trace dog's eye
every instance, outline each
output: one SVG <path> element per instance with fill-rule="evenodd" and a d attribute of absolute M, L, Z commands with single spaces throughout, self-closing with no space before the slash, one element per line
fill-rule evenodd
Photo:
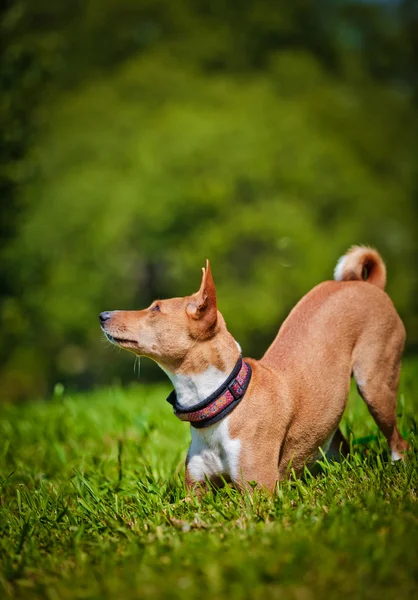
<path fill-rule="evenodd" d="M 160 312 L 160 305 L 158 304 L 154 304 L 156 305 L 152 306 L 150 310 L 153 312 Z"/>

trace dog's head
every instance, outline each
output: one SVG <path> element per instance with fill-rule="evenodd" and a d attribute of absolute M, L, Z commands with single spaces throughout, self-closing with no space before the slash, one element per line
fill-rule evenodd
<path fill-rule="evenodd" d="M 100 319 L 101 327 L 109 341 L 140 356 L 146 356 L 154 360 L 167 369 L 172 369 L 181 364 L 191 350 L 202 344 L 208 343 L 221 329 L 226 329 L 223 319 L 217 308 L 216 290 L 210 268 L 209 260 L 203 270 L 201 285 L 199 291 L 190 296 L 154 301 L 147 309 L 136 311 L 123 311 L 119 310 L 100 313 Z"/>

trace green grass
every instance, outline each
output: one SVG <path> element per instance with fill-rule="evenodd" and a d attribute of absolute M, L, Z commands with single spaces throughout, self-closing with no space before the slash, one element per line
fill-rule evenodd
<path fill-rule="evenodd" d="M 406 464 L 390 464 L 387 448 L 361 400 L 352 392 L 342 427 L 351 438 L 354 453 L 349 460 L 337 465 L 324 463 L 321 475 L 281 483 L 277 497 L 270 498 L 258 491 L 243 496 L 229 488 L 189 503 L 184 501 L 183 467 L 189 436 L 188 426 L 176 420 L 165 400 L 168 386 L 107 389 L 84 395 L 58 395 L 50 401 L 0 406 L 0 596 L 11 598 L 85 599 L 182 598 L 288 598 L 298 600 L 355 598 L 388 599 L 417 597 L 418 537 L 416 410 L 418 406 L 418 364 L 409 363 L 404 366 L 398 409 L 400 427 L 411 443 L 411 453 Z"/>

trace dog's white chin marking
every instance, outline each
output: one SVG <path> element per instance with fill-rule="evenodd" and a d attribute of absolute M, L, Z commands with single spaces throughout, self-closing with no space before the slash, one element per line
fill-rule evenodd
<path fill-rule="evenodd" d="M 345 267 L 346 260 L 346 256 L 345 255 L 341 257 L 340 257 L 334 270 L 334 279 L 337 281 L 342 281 Z"/>
<path fill-rule="evenodd" d="M 211 365 L 207 370 L 201 373 L 187 375 L 179 374 L 173 374 L 163 367 L 161 367 L 170 379 L 175 389 L 178 403 L 184 408 L 189 408 L 202 401 L 218 389 L 227 379 L 229 374 L 222 371 Z"/>
<path fill-rule="evenodd" d="M 188 454 L 188 470 L 192 478 L 196 481 L 203 481 L 208 478 L 221 475 L 234 481 L 238 481 L 239 469 L 239 460 L 241 445 L 239 438 L 231 438 L 229 432 L 229 415 L 216 424 L 206 428 L 199 429 L 191 428 L 192 432 L 192 442 Z"/>

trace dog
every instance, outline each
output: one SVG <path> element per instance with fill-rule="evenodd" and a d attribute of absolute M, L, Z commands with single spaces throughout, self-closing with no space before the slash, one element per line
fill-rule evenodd
<path fill-rule="evenodd" d="M 101 312 L 100 318 L 101 327 L 109 341 L 140 356 L 146 356 L 155 361 L 169 377 L 175 389 L 168 398 L 177 417 L 191 423 L 191 441 L 186 462 L 186 485 L 188 489 L 202 489 L 208 484 L 230 482 L 241 489 L 256 485 L 270 491 L 293 470 L 298 475 L 320 457 L 320 447 L 329 458 L 347 455 L 349 447 L 338 428 L 349 393 L 351 376 L 355 379 L 359 392 L 377 424 L 389 443 L 392 460 L 403 459 L 408 445 L 399 432 L 396 422 L 396 401 L 405 336 L 405 328 L 384 288 L 386 283 L 386 266 L 377 251 L 369 247 L 354 246 L 337 262 L 333 280 L 321 283 L 303 297 L 284 321 L 274 341 L 260 360 L 241 357 L 241 348 L 228 330 L 222 315 L 218 310 L 215 284 L 207 260 L 199 291 L 190 296 L 155 301 L 145 310 Z"/>

